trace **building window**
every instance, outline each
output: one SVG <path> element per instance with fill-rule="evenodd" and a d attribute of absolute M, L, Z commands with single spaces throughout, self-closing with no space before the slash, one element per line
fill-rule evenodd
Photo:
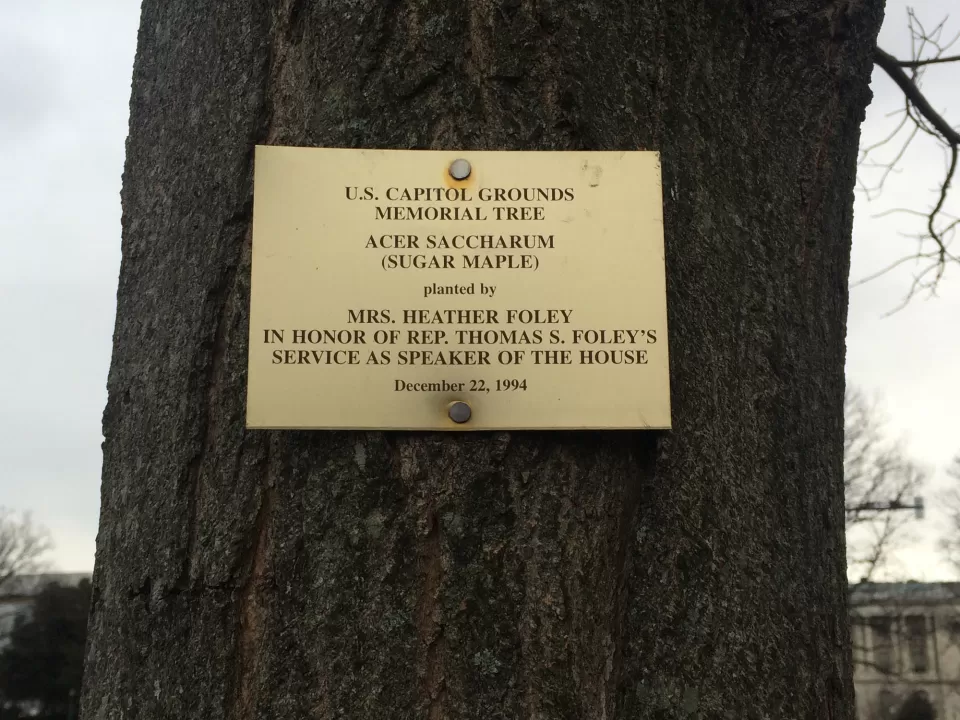
<path fill-rule="evenodd" d="M 949 642 L 951 644 L 960 645 L 960 618 L 954 617 L 947 622 L 947 627 Z"/>
<path fill-rule="evenodd" d="M 905 621 L 910 662 L 913 672 L 924 673 L 928 671 L 927 634 L 926 620 L 925 616 L 906 616 Z"/>
<path fill-rule="evenodd" d="M 878 616 L 870 618 L 873 664 L 878 671 L 884 673 L 892 673 L 894 669 L 894 659 L 892 625 L 892 618 Z"/>
<path fill-rule="evenodd" d="M 853 647 L 853 652 L 855 668 L 858 670 L 863 666 L 869 664 L 869 648 L 868 627 L 866 619 L 859 615 L 851 614 L 851 639 Z"/>

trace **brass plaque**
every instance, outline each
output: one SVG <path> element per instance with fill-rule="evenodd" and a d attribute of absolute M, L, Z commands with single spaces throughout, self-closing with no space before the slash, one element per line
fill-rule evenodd
<path fill-rule="evenodd" d="M 256 151 L 247 419 L 249 428 L 486 430 L 492 429 L 667 428 L 671 426 L 660 163 L 656 152 L 477 152 L 357 150 L 259 146 Z"/>

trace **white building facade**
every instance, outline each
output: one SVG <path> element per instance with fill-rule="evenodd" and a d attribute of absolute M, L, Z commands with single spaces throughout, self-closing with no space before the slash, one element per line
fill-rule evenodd
<path fill-rule="evenodd" d="M 854 653 L 856 699 L 858 720 L 960 720 L 960 583 L 863 583 L 851 590 L 851 630 Z"/>

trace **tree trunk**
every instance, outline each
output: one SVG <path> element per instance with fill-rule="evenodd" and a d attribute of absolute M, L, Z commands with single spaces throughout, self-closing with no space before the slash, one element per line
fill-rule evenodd
<path fill-rule="evenodd" d="M 134 79 L 123 193 L 123 255 L 105 431 L 102 510 L 83 704 L 84 718 L 362 719 L 851 718 L 852 687 L 845 599 L 842 458 L 844 340 L 855 162 L 881 8 L 880 0 L 730 2 L 599 0 L 359 0 L 336 3 L 317 0 L 144 0 Z M 662 155 L 674 431 L 668 432 L 531 432 L 462 434 L 246 431 L 244 425 L 254 144 L 388 148 L 660 150 Z"/>

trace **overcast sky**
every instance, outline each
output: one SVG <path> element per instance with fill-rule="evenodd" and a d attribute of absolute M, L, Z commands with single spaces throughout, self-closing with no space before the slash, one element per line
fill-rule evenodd
<path fill-rule="evenodd" d="M 935 536 L 943 529 L 944 515 L 937 509 L 936 494 L 950 483 L 944 472 L 952 457 L 960 453 L 960 272 L 960 267 L 949 268 L 936 299 L 920 298 L 888 318 L 883 315 L 898 306 L 918 267 L 909 263 L 886 276 L 852 289 L 848 320 L 847 355 L 847 380 L 869 393 L 881 394 L 892 436 L 903 438 L 911 457 L 929 468 L 932 476 L 924 494 L 930 509 L 924 522 L 913 524 L 913 542 L 899 551 L 889 572 L 895 577 L 934 580 L 956 577 L 936 548 Z M 882 197 L 869 203 L 861 193 L 856 200 L 851 280 L 858 280 L 915 250 L 915 242 L 900 235 L 923 231 L 923 220 L 902 215 L 875 218 L 878 213 L 898 207 L 926 210 L 934 203 L 944 170 L 944 152 L 930 139 L 921 136 L 912 147 L 901 172 L 888 177 Z M 885 137 L 896 125 L 900 117 L 887 117 L 904 106 L 902 93 L 880 69 L 873 70 L 874 103 L 868 108 L 861 145 L 867 146 Z M 924 93 L 955 127 L 960 126 L 960 64 L 931 66 L 923 80 Z M 900 57 L 910 57 L 910 44 L 906 21 L 906 2 L 888 0 L 879 46 Z M 920 20 L 929 28 L 949 14 L 950 0 L 910 2 Z M 949 210 L 960 215 L 960 183 L 955 179 Z M 951 37 L 960 32 L 960 15 L 947 21 Z M 877 159 L 890 158 L 898 147 L 892 146 Z M 876 181 L 877 175 L 863 174 L 865 181 Z M 960 54 L 959 42 L 949 54 Z"/>
<path fill-rule="evenodd" d="M 0 357 L 0 505 L 29 510 L 52 531 L 57 546 L 53 558 L 56 569 L 75 571 L 92 569 L 99 508 L 101 416 L 105 401 L 120 253 L 120 188 L 130 82 L 139 12 L 134 0 L 23 0 L 0 3 L 0 246 L 0 328 L 4 340 Z M 947 482 L 942 470 L 959 450 L 960 267 L 947 274 L 938 300 L 916 301 L 888 319 L 882 315 L 897 304 L 912 278 L 910 265 L 852 291 L 848 335 L 848 381 L 884 398 L 891 434 L 904 437 L 908 451 L 933 472 L 927 502 Z M 875 219 L 870 216 L 891 207 L 927 208 L 943 165 L 942 153 L 929 142 L 918 142 L 900 174 L 891 177 L 882 200 L 870 203 L 857 199 L 852 278 L 863 277 L 900 256 L 911 246 L 897 233 L 917 231 L 916 221 L 906 217 Z M 935 536 L 943 517 L 933 509 L 923 523 L 915 523 L 915 541 L 899 553 L 899 571 L 917 579 L 944 579 L 950 572 L 935 550 Z M 879 139 L 896 120 L 884 116 L 903 102 L 896 88 L 881 71 L 874 71 L 875 99 L 864 128 L 865 141 Z M 960 68 L 930 68 L 924 87 L 936 106 L 960 125 L 960 85 L 954 81 Z M 890 0 L 880 46 L 901 56 L 910 54 L 904 3 Z M 922 20 L 935 24 L 946 14 L 949 0 L 912 2 Z M 959 214 L 960 189 L 956 190 L 951 209 Z M 947 27 L 960 32 L 960 17 Z"/>

